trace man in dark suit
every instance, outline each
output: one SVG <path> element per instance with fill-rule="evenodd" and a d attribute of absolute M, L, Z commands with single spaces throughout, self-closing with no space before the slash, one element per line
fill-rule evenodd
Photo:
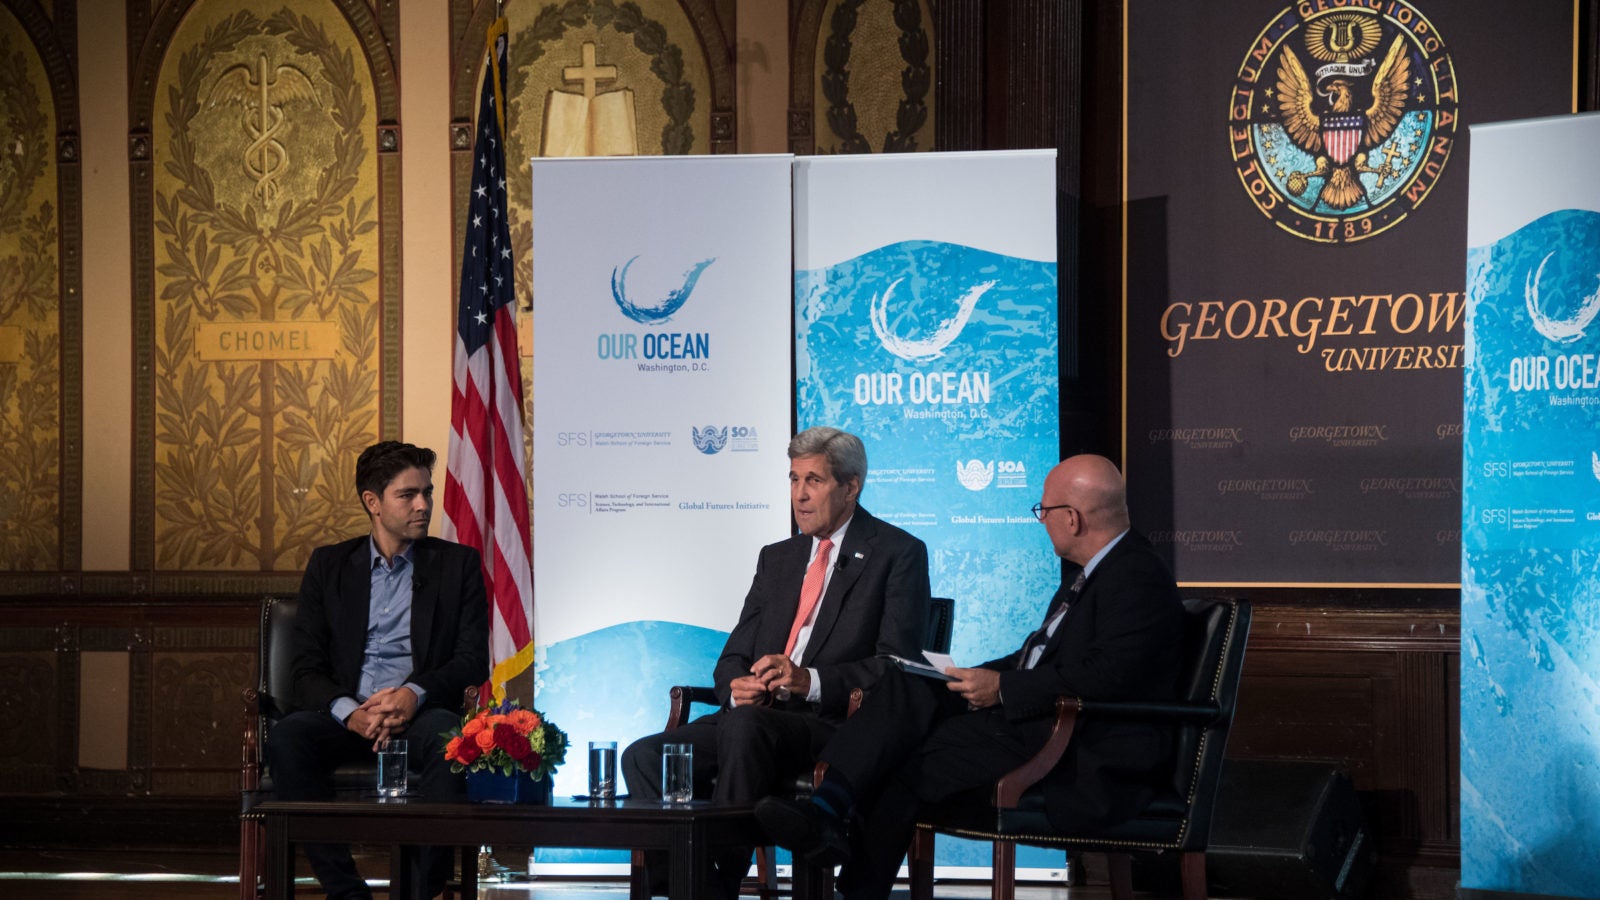
<path fill-rule="evenodd" d="M 789 443 L 791 506 L 801 534 L 763 548 L 741 614 L 716 664 L 713 678 L 721 708 L 680 728 L 635 741 L 623 754 L 623 771 L 633 798 L 661 798 L 661 748 L 664 743 L 692 743 L 696 796 L 745 803 L 789 789 L 797 775 L 813 766 L 817 753 L 844 718 L 851 689 L 871 686 L 888 666 L 879 654 L 920 654 L 930 596 L 926 545 L 902 530 L 876 518 L 857 504 L 868 466 L 860 439 L 835 428 L 816 427 L 799 434 Z M 734 896 L 750 861 L 749 846 L 717 860 L 719 891 Z M 662 859 L 651 858 L 652 874 L 660 878 Z"/>
<path fill-rule="evenodd" d="M 442 734 L 459 724 L 463 690 L 487 678 L 487 608 L 479 553 L 471 548 L 426 536 L 432 507 L 434 451 L 388 440 L 367 448 L 357 460 L 355 484 L 370 520 L 370 534 L 314 550 L 300 587 L 292 666 L 296 710 L 272 727 L 266 751 L 278 798 L 288 800 L 332 799 L 331 772 L 342 763 L 370 758 L 391 737 L 408 739 L 408 766 L 417 776 L 417 793 L 428 799 L 448 800 L 464 797 L 463 780 L 444 762 Z M 329 898 L 371 898 L 344 844 L 305 844 L 307 858 Z M 447 848 L 427 848 L 408 859 L 412 897 L 430 897 L 442 891 L 452 862 Z"/>
<path fill-rule="evenodd" d="M 1169 699 L 1176 693 L 1176 650 L 1181 638 L 1182 608 L 1174 579 L 1144 538 L 1130 529 L 1123 480 L 1109 459 L 1077 455 L 1057 465 L 1047 477 L 1035 515 L 1045 525 L 1057 553 L 1082 570 L 1056 593 L 1043 623 L 1016 652 L 973 668 L 948 668 L 949 684 L 896 671 L 882 679 L 819 755 L 830 769 L 809 803 L 770 797 L 757 805 L 757 818 L 775 842 L 811 859 L 845 866 L 838 881 L 847 898 L 887 898 L 910 840 L 919 806 L 988 785 L 1038 752 L 1051 729 L 1055 696 L 1064 694 L 1104 700 Z M 1132 817 L 1155 797 L 1171 752 L 1171 736 L 1156 727 L 1102 720 L 1081 723 L 1063 763 L 1043 781 L 1047 812 L 1053 824 L 1108 823 Z"/>

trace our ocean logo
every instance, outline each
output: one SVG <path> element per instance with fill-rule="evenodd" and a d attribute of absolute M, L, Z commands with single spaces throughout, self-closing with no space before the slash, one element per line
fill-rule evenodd
<path fill-rule="evenodd" d="M 639 332 L 610 332 L 597 335 L 597 357 L 603 360 L 635 361 L 640 372 L 675 373 L 709 371 L 710 332 L 650 331 Z M 715 257 L 700 260 L 689 267 L 678 284 L 658 299 L 644 304 L 631 295 L 628 286 L 629 272 L 641 256 L 635 254 L 611 272 L 611 295 L 621 313 L 629 320 L 652 328 L 667 323 L 687 304 L 704 272 L 716 261 Z"/>
<path fill-rule="evenodd" d="M 1533 330 L 1550 344 L 1529 344 L 1479 357 L 1484 371 L 1501 372 L 1511 393 L 1540 397 L 1541 406 L 1592 405 L 1600 402 L 1600 354 L 1593 352 L 1594 338 L 1587 333 L 1600 313 L 1600 272 L 1595 271 L 1593 247 L 1600 246 L 1600 212 L 1569 209 L 1545 214 L 1497 242 L 1492 249 L 1493 266 L 1469 265 L 1469 295 L 1480 298 L 1475 327 L 1480 333 L 1502 327 Z M 1499 304 L 1490 309 L 1487 300 L 1497 293 Z M 1495 279 L 1493 272 L 1521 273 Z"/>
<path fill-rule="evenodd" d="M 856 407 L 879 407 L 904 419 L 936 419 L 952 424 L 989 417 L 998 384 L 1028 397 L 1045 374 L 1032 363 L 1034 350 L 1047 359 L 1055 358 L 1056 263 L 1008 256 L 956 243 L 915 240 L 889 244 L 824 268 L 796 272 L 796 322 L 797 366 L 803 374 L 815 361 L 831 372 L 834 361 L 844 367 L 842 383 Z"/>
<path fill-rule="evenodd" d="M 1600 311 L 1600 283 L 1594 292 L 1584 296 L 1576 311 L 1570 318 L 1563 319 L 1546 316 L 1541 308 L 1540 285 L 1547 265 L 1557 252 L 1551 250 L 1540 262 L 1536 270 L 1530 271 L 1525 280 L 1524 295 L 1527 310 L 1535 330 L 1547 339 L 1557 343 L 1571 343 L 1583 337 L 1586 329 Z"/>
<path fill-rule="evenodd" d="M 612 295 L 619 309 L 629 318 L 642 324 L 657 325 L 668 321 L 687 303 L 703 271 L 716 261 L 715 257 L 697 262 L 685 274 L 682 286 L 667 293 L 665 297 L 651 306 L 642 306 L 628 296 L 626 285 L 627 273 L 639 256 L 635 254 L 621 266 L 613 269 L 611 284 Z"/>
<path fill-rule="evenodd" d="M 973 459 L 965 463 L 957 461 L 956 466 L 957 479 L 963 487 L 971 491 L 981 491 L 988 487 L 994 476 L 994 463 L 990 460 L 986 465 L 982 460 Z"/>
<path fill-rule="evenodd" d="M 944 351 L 960 334 L 970 317 L 978 301 L 997 282 L 990 280 L 972 287 L 962 298 L 955 314 L 940 323 L 931 336 L 925 339 L 908 339 L 895 334 L 888 323 L 887 311 L 895 289 L 906 279 L 902 277 L 890 283 L 880 295 L 874 295 L 870 308 L 870 319 L 874 331 L 885 350 L 902 359 L 912 362 L 930 360 L 942 356 Z"/>
<path fill-rule="evenodd" d="M 702 453 L 708 455 L 713 455 L 721 451 L 727 445 L 729 438 L 729 429 L 726 425 L 719 429 L 711 425 L 707 425 L 703 427 L 691 427 L 691 437 L 694 447 Z"/>

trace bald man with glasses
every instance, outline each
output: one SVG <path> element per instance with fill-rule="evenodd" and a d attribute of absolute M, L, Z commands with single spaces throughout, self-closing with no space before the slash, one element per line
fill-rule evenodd
<path fill-rule="evenodd" d="M 1055 594 L 1040 626 L 1014 652 L 974 668 L 949 668 L 954 680 L 947 683 L 895 671 L 878 681 L 855 716 L 847 719 L 819 754 L 830 769 L 809 802 L 770 797 L 757 804 L 757 818 L 773 841 L 812 861 L 842 866 L 838 884 L 846 899 L 888 897 L 921 805 L 985 786 L 1028 759 L 1044 744 L 1053 723 L 1055 697 L 1065 694 L 1105 700 L 1162 700 L 1175 696 L 1183 611 L 1173 576 L 1145 538 L 1130 528 L 1123 480 L 1113 463 L 1103 457 L 1080 454 L 1051 469 L 1033 513 L 1046 528 L 1056 554 L 1080 568 Z M 1157 795 L 1171 751 L 1171 734 L 1153 726 L 1106 720 L 1084 720 L 1060 766 L 1042 781 L 1048 817 L 1059 827 L 1117 822 L 1135 816 Z"/>

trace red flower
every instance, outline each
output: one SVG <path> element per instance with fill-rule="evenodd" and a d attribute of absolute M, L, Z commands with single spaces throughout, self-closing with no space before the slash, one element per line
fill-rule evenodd
<path fill-rule="evenodd" d="M 456 750 L 456 757 L 461 764 L 470 765 L 480 757 L 483 751 L 475 740 L 463 740 Z"/>
<path fill-rule="evenodd" d="M 514 726 L 508 723 L 501 723 L 494 726 L 494 742 L 496 747 L 506 753 L 522 767 L 527 758 L 532 752 L 531 746 L 528 740 L 517 732 Z"/>

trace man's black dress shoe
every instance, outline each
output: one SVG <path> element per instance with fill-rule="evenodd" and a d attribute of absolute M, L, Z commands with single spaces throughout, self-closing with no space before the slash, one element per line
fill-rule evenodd
<path fill-rule="evenodd" d="M 811 862 L 829 867 L 843 865 L 851 857 L 845 822 L 827 813 L 814 803 L 777 797 L 767 797 L 757 803 L 754 812 L 759 824 L 774 843 L 799 855 Z"/>

